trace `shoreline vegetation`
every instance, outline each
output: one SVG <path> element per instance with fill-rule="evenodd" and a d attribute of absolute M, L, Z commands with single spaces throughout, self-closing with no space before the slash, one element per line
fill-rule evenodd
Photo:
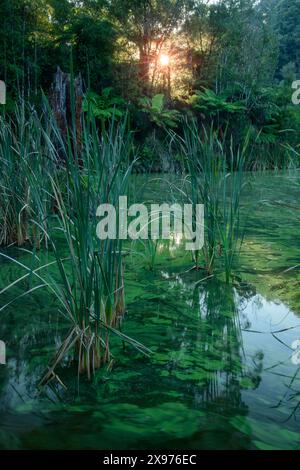
<path fill-rule="evenodd" d="M 129 183 L 139 158 L 134 142 L 134 134 L 128 128 L 128 116 L 118 119 L 113 115 L 104 127 L 99 127 L 96 118 L 90 109 L 82 115 L 79 128 L 76 119 L 76 104 L 74 95 L 70 93 L 70 127 L 62 129 L 46 98 L 44 96 L 44 112 L 40 115 L 24 103 L 16 108 L 15 120 L 10 116 L 1 118 L 1 227 L 1 257 L 14 263 L 24 270 L 24 274 L 3 288 L 0 294 L 6 294 L 20 283 L 25 285 L 21 297 L 40 289 L 48 289 L 57 299 L 62 317 L 69 320 L 70 329 L 40 383 L 43 387 L 55 379 L 63 385 L 55 370 L 71 350 L 78 363 L 78 374 L 86 374 L 89 380 L 96 369 L 106 364 L 109 369 L 112 365 L 109 343 L 112 333 L 148 356 L 152 350 L 134 339 L 124 336 L 119 329 L 126 310 L 126 285 L 124 281 L 125 257 L 133 248 L 120 239 L 99 241 L 96 235 L 98 205 L 102 202 L 118 207 L 120 196 L 130 196 Z M 237 147 L 231 136 L 229 148 L 226 134 L 221 141 L 213 128 L 200 127 L 196 119 L 186 119 L 183 123 L 184 135 L 180 135 L 174 130 L 168 131 L 169 145 L 175 147 L 181 156 L 180 172 L 175 173 L 180 183 L 172 186 L 175 199 L 194 205 L 203 204 L 205 208 L 204 248 L 192 253 L 190 270 L 203 271 L 203 280 L 216 276 L 229 284 L 238 282 L 235 273 L 243 244 L 246 218 L 240 202 L 245 185 L 245 173 L 254 162 L 249 133 L 241 147 Z M 31 254 L 30 264 L 26 266 L 8 253 L 14 246 Z M 155 267 L 157 244 L 150 240 L 148 250 L 151 261 L 145 261 L 152 271 Z M 39 262 L 39 251 L 49 252 L 53 260 L 45 264 Z M 17 296 L 1 307 L 1 313 L 21 296 Z M 48 268 L 56 265 L 57 275 L 50 274 Z M 74 83 L 73 75 L 69 80 Z"/>

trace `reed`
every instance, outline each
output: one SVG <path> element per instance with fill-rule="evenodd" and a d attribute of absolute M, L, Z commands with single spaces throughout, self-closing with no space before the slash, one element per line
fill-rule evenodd
<path fill-rule="evenodd" d="M 47 288 L 56 299 L 61 313 L 70 322 L 70 330 L 66 338 L 62 343 L 40 383 L 42 387 L 55 379 L 61 382 L 56 373 L 56 369 L 66 354 L 74 351 L 74 358 L 78 358 L 78 373 L 86 373 L 89 379 L 94 370 L 105 364 L 111 364 L 110 339 L 112 333 L 144 353 L 149 354 L 149 350 L 136 341 L 121 333 L 117 328 L 125 312 L 124 261 L 123 263 L 122 240 L 98 240 L 96 233 L 97 219 L 96 215 L 98 204 L 103 203 L 111 203 L 118 209 L 119 196 L 127 194 L 129 178 L 133 164 L 131 135 L 128 131 L 126 119 L 117 125 L 113 118 L 108 129 L 99 133 L 94 119 L 90 115 L 82 122 L 81 139 L 79 144 L 73 129 L 69 129 L 65 139 L 53 117 L 49 113 L 45 124 L 41 127 L 42 139 L 46 146 L 47 157 L 52 161 L 60 162 L 54 170 L 47 173 L 50 190 L 51 207 L 45 217 L 43 191 L 33 184 L 39 177 L 38 161 L 27 174 L 27 184 L 35 188 L 35 199 L 37 210 L 28 215 L 28 220 L 44 237 L 54 258 L 54 262 L 39 266 L 34 269 L 25 265 L 3 253 L 1 255 L 18 264 L 26 273 L 2 291 L 2 293 L 28 277 L 35 279 L 39 282 L 21 295 L 27 295 L 41 288 Z M 53 266 L 57 267 L 54 275 Z"/>
<path fill-rule="evenodd" d="M 65 185 L 61 186 L 61 178 L 51 178 L 53 191 L 56 201 L 58 226 L 52 229 L 49 237 L 55 254 L 61 280 L 61 287 L 59 293 L 60 300 L 64 307 L 64 311 L 73 325 L 72 333 L 67 338 L 67 350 L 75 344 L 78 355 L 78 371 L 85 372 L 90 377 L 92 371 L 105 363 L 109 363 L 111 358 L 109 344 L 110 328 L 117 327 L 125 312 L 124 273 L 122 250 L 122 240 L 117 239 L 98 240 L 96 234 L 97 220 L 96 216 L 97 208 L 100 203 L 109 203 L 118 209 L 119 196 L 126 195 L 132 165 L 129 160 L 132 147 L 130 133 L 128 133 L 126 120 L 117 125 L 113 119 L 108 130 L 99 134 L 94 120 L 91 118 L 83 123 L 82 144 L 79 159 L 73 144 L 74 140 L 69 137 L 64 145 L 64 153 L 67 157 L 64 172 Z M 62 234 L 63 249 L 56 243 L 57 237 L 56 229 Z M 68 258 L 66 264 L 62 259 L 66 250 Z M 54 129 L 55 134 L 59 131 Z"/>
<path fill-rule="evenodd" d="M 246 138 L 243 148 L 237 150 L 234 154 L 232 144 L 230 147 L 230 160 L 228 164 L 228 171 L 223 179 L 222 186 L 222 196 L 221 213 L 217 223 L 220 239 L 220 243 L 222 254 L 224 270 L 227 284 L 230 281 L 235 261 L 238 257 L 244 238 L 244 222 L 241 221 L 241 197 L 245 184 L 244 177 L 244 173 L 246 154 L 248 143 Z"/>
<path fill-rule="evenodd" d="M 249 139 L 247 138 L 242 149 L 235 151 L 232 140 L 229 150 L 225 144 L 225 140 L 220 140 L 212 129 L 199 128 L 196 121 L 185 120 L 184 135 L 179 139 L 183 157 L 184 168 L 188 174 L 186 181 L 186 196 L 191 204 L 205 204 L 205 241 L 203 251 L 204 266 L 208 274 L 212 274 L 219 265 L 228 283 L 230 279 L 234 261 L 239 251 L 243 239 L 240 218 L 240 211 L 241 195 L 244 184 L 244 171 Z M 195 268 L 200 269 L 201 252 L 194 252 Z"/>
<path fill-rule="evenodd" d="M 293 147 L 288 143 L 276 142 L 276 144 L 273 143 L 259 142 L 259 136 L 252 142 L 251 149 L 247 158 L 247 169 L 250 171 L 264 171 L 273 170 L 277 171 L 284 170 L 291 170 L 299 168 L 299 153 L 298 149 Z"/>
<path fill-rule="evenodd" d="M 50 188 L 48 173 L 53 171 L 57 162 L 50 160 L 43 136 L 40 120 L 35 111 L 21 104 L 16 106 L 15 112 L 12 117 L 0 117 L 0 245 L 7 246 L 14 244 L 20 246 L 28 242 L 39 248 L 43 237 L 41 231 L 29 221 L 34 218 L 45 226 L 51 201 Z"/>

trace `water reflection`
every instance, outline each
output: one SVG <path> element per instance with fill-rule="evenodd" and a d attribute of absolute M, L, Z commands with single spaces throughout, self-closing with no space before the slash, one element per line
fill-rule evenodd
<path fill-rule="evenodd" d="M 124 448 L 218 448 L 299 448 L 299 423 L 292 419 L 299 411 L 299 368 L 291 360 L 293 342 L 300 339 L 299 319 L 291 308 L 275 299 L 293 290 L 296 299 L 299 280 L 291 274 L 280 277 L 280 272 L 299 261 L 299 240 L 295 228 L 291 227 L 291 218 L 280 209 L 275 215 L 274 205 L 258 206 L 250 217 L 241 277 L 246 278 L 258 286 L 258 293 L 248 284 L 237 278 L 232 288 L 214 279 L 200 281 L 206 274 L 189 270 L 191 264 L 180 258 L 181 241 L 175 234 L 171 243 L 136 246 L 140 258 L 137 263 L 128 256 L 127 285 L 129 313 L 123 325 L 124 332 L 152 348 L 155 354 L 150 360 L 119 344 L 115 346 L 116 359 L 112 373 L 99 372 L 91 385 L 81 379 L 79 395 L 75 368 L 66 366 L 62 372 L 69 391 L 58 390 L 37 395 L 36 385 L 57 343 L 64 337 L 55 307 L 49 298 L 40 294 L 17 303 L 0 322 L 0 336 L 8 345 L 8 366 L 0 368 L 0 448 Z M 291 200 L 289 181 L 282 197 L 282 185 L 273 181 L 268 198 Z M 16 268 L 5 263 L 1 267 L 2 285 L 19 277 Z M 257 198 L 257 189 L 265 186 L 259 179 L 249 200 Z M 285 219 L 280 234 L 274 221 L 283 215 Z M 153 190 L 152 198 L 155 202 L 161 182 Z"/>
<path fill-rule="evenodd" d="M 251 367 L 245 364 L 245 356 L 243 343 L 242 328 L 249 327 L 249 321 L 245 312 L 245 303 L 251 299 L 251 295 L 241 297 L 235 288 L 214 280 L 213 282 L 201 283 L 194 287 L 190 280 L 185 280 L 179 276 L 175 279 L 170 280 L 170 290 L 175 289 L 176 282 L 185 294 L 189 291 L 191 299 L 186 299 L 187 304 L 197 317 L 197 322 L 190 326 L 190 332 L 186 331 L 181 343 L 176 359 L 169 368 L 170 373 L 180 379 L 194 382 L 193 390 L 195 403 L 202 406 L 210 407 L 214 406 L 216 412 L 225 413 L 233 409 L 242 414 L 247 413 L 247 407 L 243 401 L 241 391 L 243 387 L 254 388 L 258 386 L 263 365 L 263 356 L 258 351 Z M 215 408 L 218 403 L 220 409 Z"/>

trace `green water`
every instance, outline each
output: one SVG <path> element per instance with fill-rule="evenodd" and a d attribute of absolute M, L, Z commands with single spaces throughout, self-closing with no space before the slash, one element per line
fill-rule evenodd
<path fill-rule="evenodd" d="M 300 176 L 293 174 L 258 174 L 250 176 L 243 202 L 243 212 L 247 217 L 245 242 L 236 271 L 237 276 L 233 286 L 226 286 L 218 276 L 199 283 L 205 275 L 203 271 L 189 271 L 191 260 L 176 241 L 170 245 L 158 244 L 155 257 L 152 249 L 137 243 L 133 246 L 134 254 L 126 258 L 126 288 L 128 312 L 122 326 L 123 331 L 152 349 L 152 358 L 145 357 L 129 347 L 113 341 L 114 364 L 111 371 L 99 370 L 90 384 L 82 376 L 78 382 L 75 368 L 68 357 L 58 372 L 68 389 L 57 386 L 38 394 L 36 386 L 55 349 L 64 337 L 67 325 L 63 324 L 56 304 L 51 296 L 41 291 L 20 299 L 0 314 L 0 339 L 6 341 L 8 365 L 0 367 L 0 449 L 270 449 L 300 449 L 300 366 L 293 363 L 291 345 L 300 335 L 300 268 L 284 273 L 287 268 L 300 263 L 300 212 L 297 205 L 300 197 Z M 170 194 L 169 179 L 149 181 L 142 177 L 136 181 L 136 190 L 146 183 L 143 194 L 149 200 L 156 200 L 156 195 Z M 0 283 L 3 288 L 23 273 L 17 266 L 1 260 Z M 15 253 L 21 260 L 30 259 L 26 253 Z M 0 303 L 8 302 L 12 294 L 6 293 Z M 40 252 L 40 258 L 49 256 Z"/>

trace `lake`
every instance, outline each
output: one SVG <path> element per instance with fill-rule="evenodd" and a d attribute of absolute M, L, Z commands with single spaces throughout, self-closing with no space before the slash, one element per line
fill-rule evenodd
<path fill-rule="evenodd" d="M 0 339 L 6 342 L 7 365 L 0 365 L 0 449 L 263 449 L 300 449 L 300 356 L 295 349 L 295 342 L 300 339 L 300 268 L 289 269 L 300 264 L 300 173 L 250 173 L 243 197 L 243 220 L 245 224 L 245 238 L 232 285 L 226 285 L 218 274 L 209 278 L 203 270 L 193 270 L 191 257 L 176 238 L 170 243 L 136 242 L 128 246 L 125 276 L 127 312 L 121 327 L 123 333 L 134 338 L 152 350 L 153 354 L 147 357 L 117 340 L 113 341 L 114 360 L 110 368 L 98 370 L 90 383 L 83 376 L 78 379 L 76 368 L 67 356 L 58 373 L 67 389 L 57 384 L 38 392 L 37 384 L 55 350 L 63 339 L 69 325 L 62 319 L 54 299 L 47 292 L 39 291 L 20 298 L 0 314 Z M 176 198 L 176 176 L 137 176 L 132 183 L 138 201 L 156 201 L 158 191 L 160 200 Z M 3 258 L 0 265 L 0 285 L 2 289 L 24 273 L 22 269 Z M 30 262 L 31 256 L 24 251 L 9 249 L 23 262 Z M 0 299 L 1 305 L 10 301 L 12 293 L 5 292 Z M 51 259 L 51 253 L 37 253 L 42 260 Z M 15 294 L 21 295 L 25 284 L 15 289 Z"/>

